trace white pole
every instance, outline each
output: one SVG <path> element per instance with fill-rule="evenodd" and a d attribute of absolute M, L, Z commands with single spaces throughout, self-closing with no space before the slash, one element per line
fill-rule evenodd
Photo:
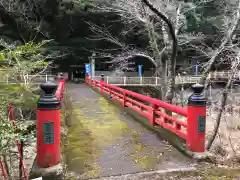
<path fill-rule="evenodd" d="M 94 53 L 93 52 L 91 59 L 91 73 L 92 77 L 95 77 L 95 58 L 96 54 Z"/>
<path fill-rule="evenodd" d="M 144 84 L 143 83 L 143 77 L 141 75 L 140 80 L 140 85 Z"/>
<path fill-rule="evenodd" d="M 156 75 L 155 80 L 155 84 L 157 87 L 158 83 L 158 77 Z"/>
<path fill-rule="evenodd" d="M 9 84 L 8 79 L 8 75 L 7 73 L 6 79 L 6 83 Z"/>
<path fill-rule="evenodd" d="M 126 76 L 124 76 L 124 85 L 126 85 Z"/>
<path fill-rule="evenodd" d="M 107 85 L 109 80 L 108 79 L 108 75 L 106 78 L 106 81 Z"/>
<path fill-rule="evenodd" d="M 45 77 L 46 79 L 45 78 L 46 82 L 48 81 L 48 77 L 46 73 Z"/>

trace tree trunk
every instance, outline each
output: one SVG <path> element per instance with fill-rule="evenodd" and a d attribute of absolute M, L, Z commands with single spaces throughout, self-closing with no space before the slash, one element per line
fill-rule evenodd
<path fill-rule="evenodd" d="M 220 104 L 220 110 L 217 115 L 216 121 L 216 125 L 215 125 L 213 133 L 209 140 L 207 145 L 206 148 L 208 150 L 210 149 L 215 139 L 220 125 L 222 114 L 225 108 L 228 95 L 229 91 L 231 88 L 234 76 L 238 70 L 239 65 L 240 61 L 240 53 L 239 53 L 236 59 L 236 60 L 232 66 L 232 74 L 228 81 L 228 82 L 222 94 Z"/>
<path fill-rule="evenodd" d="M 142 0 L 143 3 L 151 9 L 153 13 L 154 13 L 165 22 L 168 27 L 169 33 L 171 35 L 172 41 L 172 47 L 171 64 L 171 78 L 170 84 L 171 82 L 171 87 L 170 87 L 168 92 L 166 98 L 169 103 L 172 103 L 172 100 L 174 95 L 174 91 L 173 89 L 175 85 L 175 73 L 176 59 L 177 53 L 178 43 L 175 32 L 174 27 L 169 19 L 162 13 L 155 8 L 149 1 L 150 0 Z"/>

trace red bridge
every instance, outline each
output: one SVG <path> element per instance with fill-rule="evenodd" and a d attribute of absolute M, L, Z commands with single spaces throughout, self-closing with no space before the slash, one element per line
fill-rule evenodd
<path fill-rule="evenodd" d="M 205 132 L 206 110 L 206 99 L 201 95 L 205 86 L 199 84 L 193 85 L 193 89 L 194 93 L 189 99 L 187 108 L 185 108 L 174 105 L 143 95 L 121 88 L 105 83 L 103 76 L 100 81 L 91 79 L 88 77 L 86 77 L 86 83 L 103 94 L 108 96 L 121 103 L 123 107 L 130 108 L 148 119 L 149 124 L 153 126 L 160 126 L 174 133 L 186 141 L 187 146 L 191 151 L 196 152 L 205 152 Z M 174 116 L 170 116 L 164 111 L 169 111 L 176 114 L 174 118 Z M 176 115 L 184 116 L 184 119 L 178 119 Z"/>
<path fill-rule="evenodd" d="M 86 77 L 85 84 L 65 84 L 65 79 L 61 79 L 57 85 L 52 83 L 45 83 L 40 86 L 44 92 L 39 99 L 37 109 L 37 156 L 36 161 L 31 173 L 33 178 L 41 176 L 54 179 L 53 174 L 56 179 L 60 179 L 60 175 L 56 172 L 62 171 L 62 163 L 67 164 L 67 171 L 69 175 L 79 179 L 96 178 L 110 176 L 124 176 L 132 174 L 138 174 L 138 178 L 146 171 L 154 173 L 180 171 L 189 171 L 196 170 L 197 166 L 193 159 L 187 157 L 178 151 L 197 153 L 203 153 L 205 149 L 206 100 L 202 95 L 204 86 L 199 84 L 192 85 L 193 93 L 188 100 L 188 106 L 185 108 L 174 105 L 106 83 L 103 76 L 101 80 L 96 80 Z M 65 85 L 72 95 L 73 113 L 67 138 L 68 142 L 66 147 L 63 152 L 64 160 L 60 158 L 60 109 L 64 106 Z M 146 119 L 143 126 L 134 120 Z M 160 138 L 153 133 L 155 129 L 160 134 Z M 118 108 L 111 105 L 110 101 L 120 107 Z M 28 179 L 25 169 L 24 171 L 24 178 Z M 11 118 L 13 119 L 12 109 L 10 110 Z M 4 168 L 1 163 L 2 172 L 5 172 Z M 170 144 L 174 145 L 178 150 L 170 146 Z M 129 114 L 124 114 L 121 108 Z M 22 167 L 25 167 L 22 160 Z"/>

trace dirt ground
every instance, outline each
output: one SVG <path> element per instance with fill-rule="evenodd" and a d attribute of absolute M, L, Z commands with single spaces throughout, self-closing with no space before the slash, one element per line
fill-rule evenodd
<path fill-rule="evenodd" d="M 227 164 L 233 166 L 238 166 L 240 162 L 240 145 L 239 141 L 240 137 L 240 117 L 238 113 L 236 112 L 232 112 L 230 113 L 226 111 L 225 110 L 222 114 L 221 122 L 217 136 L 210 151 L 216 155 L 218 157 L 219 163 L 222 163 Z M 207 140 L 211 134 L 212 135 L 216 120 L 217 115 L 219 110 L 217 109 L 219 108 L 208 108 L 208 113 L 206 125 L 206 134 Z"/>

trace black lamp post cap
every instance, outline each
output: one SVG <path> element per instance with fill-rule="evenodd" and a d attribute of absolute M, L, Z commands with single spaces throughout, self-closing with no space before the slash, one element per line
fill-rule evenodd
<path fill-rule="evenodd" d="M 193 85 L 192 86 L 193 92 L 196 94 L 201 94 L 202 93 L 204 89 L 204 85 L 202 84 L 195 84 Z"/>
<path fill-rule="evenodd" d="M 44 91 L 45 94 L 54 94 L 56 92 L 58 85 L 54 83 L 50 82 L 48 82 L 40 84 L 40 88 Z"/>
<path fill-rule="evenodd" d="M 101 77 L 104 77 L 104 74 L 101 74 Z"/>

